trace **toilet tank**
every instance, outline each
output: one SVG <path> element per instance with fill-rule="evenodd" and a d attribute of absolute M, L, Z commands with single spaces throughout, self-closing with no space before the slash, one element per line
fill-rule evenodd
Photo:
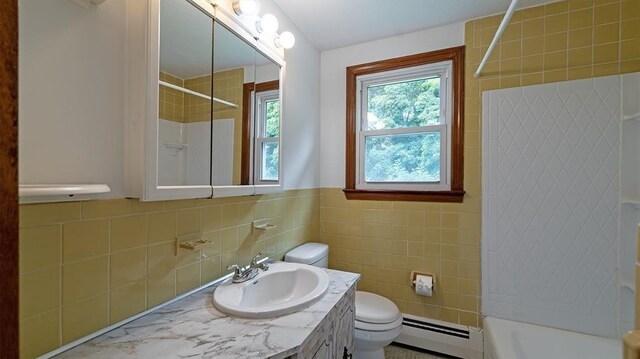
<path fill-rule="evenodd" d="M 328 268 L 328 253 L 329 249 L 328 245 L 319 243 L 307 243 L 290 250 L 285 256 L 285 262 L 301 263 L 323 268 Z"/>

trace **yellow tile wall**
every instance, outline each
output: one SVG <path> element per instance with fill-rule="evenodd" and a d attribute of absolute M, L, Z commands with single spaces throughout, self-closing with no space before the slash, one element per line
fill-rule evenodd
<path fill-rule="evenodd" d="M 258 252 L 280 260 L 287 251 L 304 242 L 319 240 L 320 190 L 290 190 L 282 194 L 210 200 L 190 200 L 142 203 L 135 199 L 125 199 L 24 205 L 20 206 L 20 320 L 21 358 L 32 358 L 171 299 L 180 294 L 220 277 L 227 265 L 235 263 L 246 264 Z M 189 238 L 195 236 L 213 240 L 213 245 L 199 251 L 175 250 L 175 238 Z M 265 218 L 279 227 L 265 232 L 252 232 L 251 221 Z"/>
<path fill-rule="evenodd" d="M 472 77 L 488 47 L 502 18 L 500 15 L 470 21 L 465 24 L 465 43 L 467 47 L 466 88 L 467 105 L 464 110 L 468 113 L 478 113 L 480 91 L 485 90 L 595 77 L 640 71 L 640 0 L 568 0 L 516 11 L 478 80 Z"/>
<path fill-rule="evenodd" d="M 159 100 L 158 102 L 159 118 L 170 121 L 179 122 L 184 122 L 184 92 L 164 86 L 159 86 Z M 184 80 L 166 73 L 160 71 L 159 76 L 159 80 L 183 87 L 184 85 Z"/>
<path fill-rule="evenodd" d="M 437 203 L 346 200 L 340 189 L 323 189 L 321 200 L 321 221 L 323 241 L 330 246 L 330 267 L 363 274 L 357 288 L 385 296 L 395 302 L 403 313 L 474 326 L 479 326 L 480 274 L 480 220 L 479 179 L 476 171 L 470 170 L 469 175 L 465 174 L 465 189 L 470 193 L 463 204 Z M 436 289 L 432 297 L 417 296 L 412 290 L 409 279 L 411 270 L 427 271 L 436 274 Z"/>
<path fill-rule="evenodd" d="M 234 119 L 234 155 L 232 184 L 240 184 L 241 170 L 242 130 L 242 101 L 244 77 L 244 68 L 238 68 L 229 70 L 216 72 L 213 76 L 215 84 L 214 97 L 239 105 L 235 108 L 215 101 L 213 105 L 213 119 Z M 211 102 L 206 99 L 163 86 L 160 86 L 159 99 L 159 115 L 161 119 L 184 123 L 209 121 L 211 117 Z M 188 79 L 183 79 L 161 72 L 160 79 L 209 96 L 211 92 L 211 75 Z"/>
<path fill-rule="evenodd" d="M 210 121 L 211 117 L 211 101 L 203 98 L 187 94 L 185 94 L 185 100 L 184 115 L 187 122 L 199 122 Z M 210 96 L 211 92 L 211 75 L 204 76 L 185 80 L 185 88 Z M 216 82 L 216 86 L 218 86 L 218 82 Z"/>
<path fill-rule="evenodd" d="M 361 201 L 346 201 L 340 189 L 322 189 L 321 220 L 323 239 L 330 247 L 330 267 L 363 273 L 359 288 L 383 295 L 391 299 L 406 313 L 472 326 L 481 326 L 480 309 L 481 305 L 480 250 L 481 226 L 481 93 L 485 90 L 513 87 L 640 71 L 640 0 L 568 0 L 516 11 L 478 80 L 472 76 L 498 28 L 503 14 L 470 21 L 465 24 L 466 63 L 465 70 L 465 110 L 464 187 L 467 193 L 462 204 Z M 424 270 L 437 273 L 437 288 L 432 298 L 417 296 L 412 292 L 409 282 L 409 270 Z"/>

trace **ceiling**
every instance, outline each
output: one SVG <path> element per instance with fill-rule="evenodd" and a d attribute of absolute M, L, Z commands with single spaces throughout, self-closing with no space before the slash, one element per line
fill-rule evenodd
<path fill-rule="evenodd" d="M 313 44 L 318 49 L 322 51 L 440 26 L 452 23 L 506 12 L 511 0 L 273 0 Z M 519 9 L 547 3 L 554 0 L 520 0 L 518 5 Z"/>

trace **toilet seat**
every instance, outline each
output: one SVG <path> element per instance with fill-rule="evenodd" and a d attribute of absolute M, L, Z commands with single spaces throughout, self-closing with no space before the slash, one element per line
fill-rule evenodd
<path fill-rule="evenodd" d="M 386 298 L 373 293 L 357 291 L 355 301 L 356 312 L 355 319 L 355 325 L 356 329 L 371 331 L 383 331 L 392 330 L 398 327 L 402 324 L 402 316 L 398 308 L 393 302 Z"/>
<path fill-rule="evenodd" d="M 357 320 L 355 320 L 355 328 L 361 330 L 374 332 L 387 331 L 392 330 L 402 325 L 403 319 L 401 315 L 391 323 L 386 323 L 382 324 L 378 323 L 369 323 Z"/>

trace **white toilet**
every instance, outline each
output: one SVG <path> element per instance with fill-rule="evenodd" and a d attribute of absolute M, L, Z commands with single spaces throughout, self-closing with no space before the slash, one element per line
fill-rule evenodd
<path fill-rule="evenodd" d="M 384 359 L 384 347 L 394 341 L 401 332 L 402 322 L 402 316 L 397 306 L 387 298 L 369 292 L 357 291 L 355 302 L 356 307 L 355 330 L 355 345 L 354 358 L 363 359 Z M 328 245 L 318 243 L 307 243 L 288 252 L 285 256 L 285 261 L 312 265 L 319 267 L 328 268 Z"/>

